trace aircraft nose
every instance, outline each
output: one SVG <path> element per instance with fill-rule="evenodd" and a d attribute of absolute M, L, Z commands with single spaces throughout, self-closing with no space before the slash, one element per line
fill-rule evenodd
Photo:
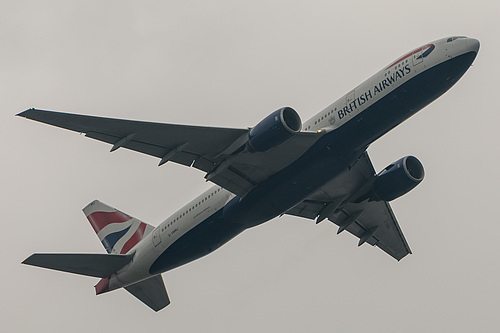
<path fill-rule="evenodd" d="M 477 39 L 469 38 L 466 41 L 467 46 L 469 50 L 473 51 L 476 53 L 478 53 L 480 47 L 480 43 Z"/>

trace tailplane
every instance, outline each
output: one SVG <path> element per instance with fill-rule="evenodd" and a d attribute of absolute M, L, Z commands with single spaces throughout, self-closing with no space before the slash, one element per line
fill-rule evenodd
<path fill-rule="evenodd" d="M 126 254 L 145 236 L 152 231 L 154 227 L 124 213 L 97 200 L 95 200 L 85 207 L 83 211 L 100 240 L 108 253 L 115 254 Z"/>
<path fill-rule="evenodd" d="M 24 264 L 46 268 L 56 270 L 88 276 L 106 278 L 129 263 L 132 259 L 134 255 L 121 255 L 99 254 L 77 254 L 59 253 L 55 254 L 51 253 L 35 253 L 22 262 Z"/>
<path fill-rule="evenodd" d="M 95 287 L 96 294 L 102 294 L 123 286 L 115 274 L 122 269 L 125 274 L 132 268 L 127 266 L 132 260 L 136 251 L 131 250 L 147 235 L 153 231 L 154 227 L 109 206 L 99 201 L 95 200 L 82 209 L 108 254 L 94 254 L 54 253 L 35 253 L 23 261 L 24 264 L 83 275 L 101 278 Z M 169 305 L 170 301 L 161 274 L 127 286 L 126 290 L 156 312 Z"/>
<path fill-rule="evenodd" d="M 171 303 L 168 295 L 161 275 L 155 276 L 135 284 L 125 287 L 127 291 L 140 300 L 149 307 L 155 311 L 159 311 Z"/>

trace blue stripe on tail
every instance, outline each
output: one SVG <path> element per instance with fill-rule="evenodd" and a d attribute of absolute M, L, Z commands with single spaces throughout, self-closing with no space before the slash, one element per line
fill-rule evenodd
<path fill-rule="evenodd" d="M 115 245 L 118 241 L 120 239 L 124 236 L 131 227 L 131 225 L 123 230 L 108 235 L 102 240 L 102 244 L 103 244 L 107 252 L 110 253 Z"/>

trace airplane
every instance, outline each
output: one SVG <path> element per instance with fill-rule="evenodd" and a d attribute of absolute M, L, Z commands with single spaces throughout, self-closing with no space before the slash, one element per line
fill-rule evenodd
<path fill-rule="evenodd" d="M 292 107 L 284 107 L 273 112 L 252 128 L 221 128 L 134 121 L 40 110 L 32 108 L 18 114 L 22 117 L 81 133 L 91 138 L 111 144 L 111 152 L 122 147 L 159 158 L 159 167 L 170 161 L 206 172 L 204 179 L 216 184 L 155 227 L 96 200 L 87 205 L 83 211 L 108 254 L 50 253 L 36 253 L 24 260 L 24 264 L 101 278 L 95 287 L 96 294 L 102 294 L 122 287 L 156 312 L 171 303 L 161 274 L 211 253 L 245 230 L 286 214 L 320 222 L 328 220 L 339 226 L 337 234 L 346 231 L 359 238 L 358 246 L 367 243 L 377 247 L 399 261 L 412 252 L 388 203 L 415 188 L 424 179 L 424 167 L 415 156 L 403 157 L 376 174 L 367 152 L 370 144 L 442 95 L 462 77 L 476 58 L 480 44 L 477 39 L 455 36 L 430 42 L 400 57 L 304 123 Z"/>

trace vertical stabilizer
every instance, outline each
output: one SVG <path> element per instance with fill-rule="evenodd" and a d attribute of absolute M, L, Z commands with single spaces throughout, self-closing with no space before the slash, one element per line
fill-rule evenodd
<path fill-rule="evenodd" d="M 115 254 L 124 254 L 128 252 L 145 236 L 152 231 L 154 227 L 124 213 L 97 200 L 95 200 L 85 207 L 83 211 L 100 240 L 108 253 Z"/>

